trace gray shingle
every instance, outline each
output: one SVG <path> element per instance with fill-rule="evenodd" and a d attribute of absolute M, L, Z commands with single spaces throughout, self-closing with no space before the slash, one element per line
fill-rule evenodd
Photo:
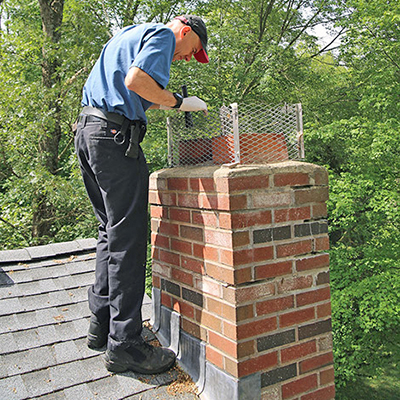
<path fill-rule="evenodd" d="M 85 384 L 77 385 L 73 387 L 64 390 L 63 392 L 67 400 L 98 400 L 98 396 L 95 396 L 91 391 L 86 383 Z"/>
<path fill-rule="evenodd" d="M 13 333 L 6 333 L 0 335 L 0 354 L 6 354 L 17 351 L 18 350 L 18 346 L 14 338 Z"/>
<path fill-rule="evenodd" d="M 33 397 L 42 395 L 53 392 L 53 383 L 48 369 L 44 369 L 42 370 L 36 371 L 25 374 L 21 376 L 27 390 L 30 396 Z"/>
<path fill-rule="evenodd" d="M 0 254 L 0 263 L 24 262 L 32 260 L 31 259 L 31 257 L 29 253 L 26 249 L 19 249 L 17 250 L 11 250 L 1 251 Z"/>
<path fill-rule="evenodd" d="M 66 362 L 78 360 L 82 358 L 82 356 L 79 351 L 78 347 L 76 345 L 73 341 L 68 341 L 66 342 L 58 343 L 54 345 L 54 350 L 57 363 L 64 363 Z"/>
<path fill-rule="evenodd" d="M 29 395 L 27 390 L 21 377 L 19 375 L 0 380 L 0 398 L 7 400 L 17 400 L 28 399 Z"/>

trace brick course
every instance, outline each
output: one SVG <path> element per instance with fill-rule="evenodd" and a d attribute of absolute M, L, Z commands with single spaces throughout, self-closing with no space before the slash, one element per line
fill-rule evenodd
<path fill-rule="evenodd" d="M 326 201 L 328 197 L 328 183 L 326 169 L 309 164 L 292 162 L 287 162 L 256 167 L 205 167 L 189 169 L 179 168 L 157 172 L 150 177 L 150 198 L 152 219 L 153 271 L 153 285 L 162 290 L 161 301 L 163 305 L 181 314 L 181 329 L 206 343 L 206 360 L 237 380 L 257 373 L 261 376 L 260 399 L 334 400 L 334 378 L 332 349 L 327 340 L 331 332 L 329 274 L 329 243 L 326 216 Z"/>

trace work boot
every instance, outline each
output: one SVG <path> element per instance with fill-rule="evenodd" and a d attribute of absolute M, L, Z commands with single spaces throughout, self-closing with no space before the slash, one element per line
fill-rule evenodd
<path fill-rule="evenodd" d="M 174 365 L 176 357 L 174 352 L 168 349 L 160 347 L 155 347 L 143 341 L 142 343 L 136 345 L 132 345 L 125 349 L 119 348 L 112 351 L 107 348 L 104 358 L 106 368 L 111 372 L 122 372 L 129 370 L 139 373 L 146 374 L 158 374 L 166 371 Z"/>
<path fill-rule="evenodd" d="M 107 342 L 109 330 L 109 320 L 100 321 L 96 315 L 92 313 L 90 319 L 90 323 L 87 336 L 87 346 L 92 349 L 99 349 L 105 346 Z"/>

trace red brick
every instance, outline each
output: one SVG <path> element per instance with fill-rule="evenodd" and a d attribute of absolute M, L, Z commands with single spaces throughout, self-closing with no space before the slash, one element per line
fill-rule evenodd
<path fill-rule="evenodd" d="M 181 268 L 189 270 L 195 272 L 195 273 L 204 274 L 204 261 L 195 259 L 188 257 L 181 256 Z"/>
<path fill-rule="evenodd" d="M 209 227 L 217 228 L 218 226 L 218 219 L 214 212 L 205 212 L 193 211 L 192 214 L 192 220 L 193 224 L 203 225 Z"/>
<path fill-rule="evenodd" d="M 329 265 L 329 254 L 327 253 L 322 253 L 324 254 L 320 254 L 313 256 L 303 258 L 296 260 L 296 270 L 298 271 L 302 271 L 321 268 L 330 266 Z"/>
<path fill-rule="evenodd" d="M 232 227 L 232 218 L 231 214 L 221 212 L 218 216 L 218 225 L 220 228 L 227 229 L 231 229 Z"/>
<path fill-rule="evenodd" d="M 312 240 L 305 240 L 303 241 L 293 242 L 276 246 L 277 250 L 277 257 L 280 258 L 291 256 L 304 254 L 311 253 L 312 249 Z"/>
<path fill-rule="evenodd" d="M 286 363 L 301 359 L 308 355 L 316 352 L 317 350 L 316 342 L 317 341 L 313 340 L 308 342 L 295 345 L 281 350 L 281 362 Z"/>
<path fill-rule="evenodd" d="M 159 224 L 157 233 L 162 234 L 169 237 L 174 236 L 178 236 L 179 234 L 179 225 L 172 223 L 167 222 L 165 221 L 161 221 Z"/>
<path fill-rule="evenodd" d="M 335 369 L 331 368 L 327 370 L 325 370 L 320 372 L 320 385 L 323 386 L 334 382 L 334 370 Z"/>
<path fill-rule="evenodd" d="M 188 242 L 172 238 L 171 241 L 171 249 L 175 251 L 180 253 L 184 253 L 190 255 L 192 254 L 192 246 L 191 242 Z"/>
<path fill-rule="evenodd" d="M 282 398 L 285 399 L 290 398 L 294 396 L 311 390 L 317 387 L 318 383 L 317 374 L 311 375 L 297 380 L 283 385 L 282 388 Z"/>
<path fill-rule="evenodd" d="M 173 220 L 183 222 L 190 222 L 190 211 L 188 210 L 184 210 L 177 208 L 170 208 L 170 219 Z"/>
<path fill-rule="evenodd" d="M 205 242 L 208 244 L 216 245 L 220 247 L 231 248 L 232 248 L 232 237 L 231 233 L 224 230 L 207 230 L 206 228 L 205 233 Z"/>
<path fill-rule="evenodd" d="M 243 231 L 241 232 L 234 232 L 232 233 L 233 237 L 233 248 L 241 247 L 250 244 L 250 238 L 249 231 Z"/>
<path fill-rule="evenodd" d="M 301 173 L 299 172 L 297 173 L 288 173 L 276 174 L 274 177 L 274 185 L 279 187 L 280 186 L 302 186 L 309 185 L 310 183 L 309 175 L 305 173 Z"/>
<path fill-rule="evenodd" d="M 152 276 L 152 281 L 153 287 L 157 288 L 161 288 L 161 279 L 160 277 L 155 275 L 154 273 Z"/>
<path fill-rule="evenodd" d="M 286 275 L 291 274 L 292 270 L 292 261 L 285 261 L 276 263 L 263 265 L 255 267 L 255 279 L 258 280 L 258 279 L 271 278 L 278 276 Z"/>
<path fill-rule="evenodd" d="M 274 222 L 277 223 L 289 221 L 297 221 L 301 220 L 302 221 L 307 220 L 311 218 L 311 211 L 310 206 L 305 206 L 307 207 L 290 208 L 284 209 L 274 210 Z"/>
<path fill-rule="evenodd" d="M 182 318 L 182 329 L 187 333 L 201 340 L 206 341 L 207 337 L 207 331 L 196 323 L 194 323 L 190 321 L 185 318 Z"/>
<path fill-rule="evenodd" d="M 180 233 L 181 237 L 186 239 L 188 240 L 192 240 L 202 242 L 203 240 L 203 229 L 198 227 L 187 226 L 185 225 L 181 225 L 180 228 Z"/>
<path fill-rule="evenodd" d="M 199 194 L 199 204 L 200 208 L 210 209 L 214 210 L 218 209 L 218 195 L 202 194 L 203 193 Z"/>
<path fill-rule="evenodd" d="M 218 262 L 219 260 L 219 249 L 215 247 L 208 246 L 204 246 L 203 248 L 203 252 L 202 257 L 207 261 Z"/>
<path fill-rule="evenodd" d="M 262 315 L 274 313 L 294 307 L 294 296 L 288 296 L 286 297 L 276 298 L 269 300 L 263 301 L 256 303 L 256 309 L 257 315 Z"/>
<path fill-rule="evenodd" d="M 333 363 L 333 354 L 334 353 L 331 352 L 324 354 L 299 362 L 299 369 L 301 374 L 320 368 L 329 365 Z"/>
<path fill-rule="evenodd" d="M 280 282 L 279 282 L 277 286 L 278 288 L 278 293 L 284 293 L 289 292 L 295 290 L 303 289 L 311 287 L 313 283 L 313 277 L 310 275 L 306 276 L 304 276 L 289 278 L 282 278 Z"/>
<path fill-rule="evenodd" d="M 179 256 L 178 254 L 163 250 L 160 250 L 159 253 L 159 257 L 160 261 L 165 262 L 165 263 L 174 265 L 179 266 L 180 262 L 179 261 Z"/>
<path fill-rule="evenodd" d="M 247 191 L 253 189 L 260 189 L 269 187 L 269 175 L 260 175 L 258 176 L 248 176 L 242 177 L 228 178 L 228 186 L 230 192 L 237 191 Z"/>
<path fill-rule="evenodd" d="M 240 377 L 252 374 L 256 372 L 266 370 L 271 368 L 277 365 L 278 361 L 277 352 L 266 354 L 258 357 L 249 359 L 250 360 L 243 361 L 239 363 L 239 369 L 238 373 L 239 377 Z"/>
<path fill-rule="evenodd" d="M 273 257 L 273 247 L 271 246 L 269 247 L 264 247 L 254 248 L 253 253 L 253 258 L 254 262 L 258 262 L 270 259 L 274 258 Z"/>
<path fill-rule="evenodd" d="M 311 320 L 315 318 L 315 310 L 313 306 L 312 308 L 302 309 L 303 310 L 298 310 L 281 315 L 280 314 L 279 321 L 279 326 L 282 327 L 286 327 L 290 326 Z"/>
<path fill-rule="evenodd" d="M 237 212 L 232 214 L 232 228 L 235 229 L 246 228 L 251 226 L 262 225 L 269 225 L 272 221 L 272 215 L 271 211 L 267 210 L 268 211 L 259 211 L 253 212 L 255 211 Z"/>
<path fill-rule="evenodd" d="M 197 191 L 201 191 L 209 193 L 209 192 L 213 192 L 215 191 L 214 186 L 214 179 L 212 178 L 190 178 L 190 186 L 191 190 Z"/>
<path fill-rule="evenodd" d="M 208 297 L 207 300 L 207 310 L 218 315 L 223 318 L 228 320 L 233 321 L 235 320 L 236 312 L 236 308 L 220 301 Z"/>
<path fill-rule="evenodd" d="M 171 296 L 164 292 L 161 292 L 161 301 L 162 305 L 167 306 L 165 307 L 171 308 L 172 306 L 172 300 Z"/>
<path fill-rule="evenodd" d="M 230 196 L 229 199 L 229 209 L 232 210 L 241 210 L 247 208 L 247 196 L 245 195 L 238 195 L 236 196 Z"/>
<path fill-rule="evenodd" d="M 181 314 L 189 318 L 194 319 L 194 307 L 193 307 L 185 302 L 181 300 L 180 305 Z"/>
<path fill-rule="evenodd" d="M 167 237 L 160 234 L 151 233 L 151 244 L 154 246 L 163 248 L 169 250 L 170 248 L 170 239 Z"/>
<path fill-rule="evenodd" d="M 334 400 L 335 398 L 335 388 L 334 386 L 331 386 L 321 389 L 309 394 L 307 394 L 301 397 L 301 400 Z"/>
<path fill-rule="evenodd" d="M 177 198 L 175 193 L 163 192 L 159 192 L 158 195 L 160 203 L 161 204 L 165 206 L 176 206 L 177 204 Z"/>
<path fill-rule="evenodd" d="M 150 208 L 150 213 L 152 218 L 167 218 L 168 216 L 168 209 L 165 207 L 161 206 L 157 206 L 151 205 Z"/>
<path fill-rule="evenodd" d="M 209 344 L 206 348 L 206 359 L 213 364 L 218 367 L 222 369 L 224 368 L 223 362 L 223 358 L 222 354 L 217 351 L 212 347 Z"/>
<path fill-rule="evenodd" d="M 222 322 L 223 329 L 222 327 L 222 332 L 226 337 L 236 341 L 237 339 L 237 328 L 236 324 L 232 324 L 224 320 Z"/>
<path fill-rule="evenodd" d="M 236 341 L 233 341 L 226 338 L 212 331 L 209 331 L 209 343 L 216 348 L 224 352 L 225 353 L 234 357 L 237 357 L 237 345 Z"/>
<path fill-rule="evenodd" d="M 178 269 L 172 268 L 172 278 L 173 278 L 178 281 L 184 283 L 188 285 L 193 286 L 193 275 Z"/>
<path fill-rule="evenodd" d="M 318 252 L 319 251 L 324 251 L 329 250 L 329 238 L 328 236 L 324 236 L 326 237 L 314 238 L 314 251 Z"/>
<path fill-rule="evenodd" d="M 265 333 L 277 329 L 277 321 L 276 317 L 272 317 L 243 324 L 244 325 L 239 325 L 237 329 L 238 333 L 238 340 L 245 339 L 251 337 L 260 335 L 261 333 Z"/>
<path fill-rule="evenodd" d="M 254 340 L 250 340 L 250 341 L 238 343 L 238 359 L 245 357 L 247 357 L 253 354 L 255 354 L 256 351 L 255 348 L 256 341 Z"/>
<path fill-rule="evenodd" d="M 220 281 L 223 282 L 230 284 L 234 284 L 234 270 L 232 269 L 224 268 L 218 265 L 215 265 L 211 263 L 206 263 L 206 274 L 211 277 Z"/>
<path fill-rule="evenodd" d="M 325 288 L 319 289 L 306 292 L 300 293 L 296 295 L 296 303 L 297 307 L 299 307 L 310 304 L 319 302 L 330 299 L 330 289 L 331 288 L 327 287 Z"/>
<path fill-rule="evenodd" d="M 168 189 L 171 190 L 180 190 L 187 191 L 188 189 L 188 179 L 186 178 L 169 178 L 168 181 Z"/>

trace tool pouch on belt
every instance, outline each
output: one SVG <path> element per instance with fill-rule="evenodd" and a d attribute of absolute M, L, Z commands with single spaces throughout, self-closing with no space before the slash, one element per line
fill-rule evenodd
<path fill-rule="evenodd" d="M 144 136 L 146 132 L 146 124 L 142 123 L 139 121 L 135 121 L 131 124 L 130 129 L 130 133 L 129 144 L 127 149 L 125 153 L 125 156 L 132 158 L 138 158 L 139 156 L 139 144 L 143 139 Z"/>

